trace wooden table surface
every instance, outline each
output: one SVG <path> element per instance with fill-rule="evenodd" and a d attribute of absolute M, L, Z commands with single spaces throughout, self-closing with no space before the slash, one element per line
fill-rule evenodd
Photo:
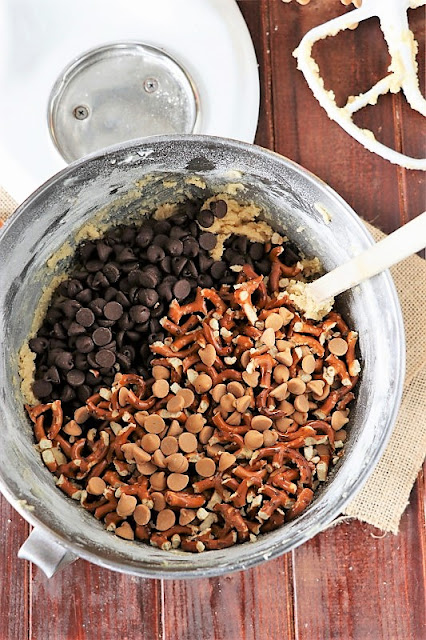
<path fill-rule="evenodd" d="M 0 640 L 160 639 L 165 640 L 281 640 L 294 639 L 415 640 L 426 637 L 424 605 L 425 595 L 424 480 L 420 474 L 401 522 L 400 534 L 385 534 L 355 520 L 327 530 L 293 552 L 251 570 L 214 579 L 190 581 L 167 581 L 140 579 L 104 570 L 79 559 L 49 581 L 35 566 L 17 559 L 17 551 L 29 533 L 29 525 L 0 497 Z M 328 119 L 311 94 L 291 54 L 308 29 L 345 11 L 337 0 L 313 0 L 307 7 L 275 0 L 241 0 L 239 4 L 252 35 L 258 57 L 262 96 L 260 119 L 256 142 L 296 161 L 330 184 L 361 215 L 389 233 L 425 208 L 424 174 L 395 166 L 365 150 Z M 377 22 L 371 21 L 322 43 L 314 50 L 329 88 L 333 87 L 338 99 L 367 89 L 385 72 L 390 60 Z M 401 94 L 380 98 L 377 107 L 367 107 L 356 120 L 371 129 L 380 140 L 410 155 L 421 156 L 425 150 L 422 118 L 408 108 Z M 410 21 L 420 45 L 420 77 L 424 77 L 424 10 L 411 11 Z"/>

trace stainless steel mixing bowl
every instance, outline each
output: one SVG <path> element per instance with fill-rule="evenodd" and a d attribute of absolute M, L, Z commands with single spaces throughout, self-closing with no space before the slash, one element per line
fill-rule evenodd
<path fill-rule="evenodd" d="M 327 271 L 373 243 L 363 224 L 353 211 L 333 190 L 296 164 L 276 154 L 258 147 L 224 139 L 198 136 L 173 136 L 153 138 L 121 145 L 72 164 L 43 185 L 18 209 L 0 235 L 0 418 L 1 430 L 0 463 L 0 486 L 7 499 L 35 529 L 21 550 L 21 556 L 35 560 L 49 576 L 61 565 L 79 556 L 108 568 L 141 576 L 172 578 L 210 576 L 247 568 L 288 551 L 308 540 L 332 522 L 365 481 L 376 463 L 389 437 L 399 404 L 404 373 L 404 339 L 402 319 L 396 292 L 389 273 L 383 273 L 340 297 L 340 303 L 351 325 L 358 331 L 363 370 L 354 407 L 351 413 L 350 434 L 344 458 L 309 508 L 296 520 L 273 532 L 260 536 L 256 542 L 196 555 L 179 552 L 165 552 L 137 542 L 125 541 L 106 531 L 100 522 L 57 489 L 52 476 L 42 463 L 34 446 L 32 429 L 24 411 L 19 384 L 17 354 L 29 331 L 42 289 L 53 277 L 45 262 L 67 240 L 75 243 L 74 233 L 99 210 L 107 208 L 112 222 L 125 221 L 151 204 L 171 201 L 179 187 L 196 195 L 204 195 L 193 176 L 201 177 L 213 191 L 230 182 L 243 185 L 246 189 L 237 191 L 239 199 L 255 201 L 263 207 L 275 227 L 282 230 L 310 256 L 319 256 Z M 178 187 L 163 186 L 164 177 L 175 180 Z M 327 225 L 319 205 L 329 212 L 331 219 Z M 135 184 L 148 176 L 155 177 L 144 186 Z"/>

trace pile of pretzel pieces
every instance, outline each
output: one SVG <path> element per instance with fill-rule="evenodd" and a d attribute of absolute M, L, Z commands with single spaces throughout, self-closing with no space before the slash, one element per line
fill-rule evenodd
<path fill-rule="evenodd" d="M 165 550 L 176 548 L 192 552 L 219 549 L 250 540 L 295 518 L 310 504 L 319 485 L 327 479 L 330 466 L 338 462 L 343 453 L 350 404 L 360 368 L 355 355 L 357 336 L 334 310 L 321 322 L 305 321 L 298 313 L 284 290 L 290 278 L 303 276 L 301 262 L 289 268 L 279 260 L 280 246 L 268 253 L 272 264 L 269 278 L 257 275 L 249 265 L 242 266 L 235 287 L 223 285 L 220 290 L 198 289 L 195 301 L 182 306 L 174 299 L 162 324 L 168 335 L 163 342 L 152 343 L 152 377 L 148 381 L 134 374 L 117 374 L 112 389 L 102 389 L 76 411 L 72 420 L 65 421 L 60 400 L 27 408 L 43 461 L 56 478 L 56 485 L 122 538 L 140 540 Z"/>

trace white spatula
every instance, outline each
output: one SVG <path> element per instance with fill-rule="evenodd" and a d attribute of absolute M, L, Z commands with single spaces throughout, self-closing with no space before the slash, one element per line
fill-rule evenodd
<path fill-rule="evenodd" d="M 372 277 L 409 256 L 426 247 L 426 211 L 359 255 L 329 272 L 315 281 L 307 285 L 306 289 L 311 297 L 320 304 Z"/>

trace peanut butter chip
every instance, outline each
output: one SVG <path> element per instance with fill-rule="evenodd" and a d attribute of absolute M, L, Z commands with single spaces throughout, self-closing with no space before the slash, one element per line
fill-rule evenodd
<path fill-rule="evenodd" d="M 157 472 L 151 475 L 150 480 L 150 484 L 152 488 L 153 489 L 157 491 L 163 491 L 166 487 L 166 478 L 165 474 L 162 470 L 161 472 Z"/>
<path fill-rule="evenodd" d="M 82 424 L 86 422 L 90 417 L 90 413 L 88 411 L 86 407 L 80 407 L 74 411 L 74 419 L 78 424 Z"/>
<path fill-rule="evenodd" d="M 286 381 L 278 386 L 272 391 L 268 395 L 274 398 L 275 398 L 279 401 L 281 401 L 285 399 L 288 394 L 287 385 Z"/>
<path fill-rule="evenodd" d="M 242 384 L 236 381 L 231 381 L 233 382 L 228 383 L 227 388 L 228 393 L 233 395 L 235 399 L 236 398 L 239 398 L 243 396 L 245 392 L 245 390 Z"/>
<path fill-rule="evenodd" d="M 204 426 L 200 433 L 198 437 L 200 442 L 205 445 L 206 445 L 212 436 L 214 431 L 213 427 L 208 426 Z"/>
<path fill-rule="evenodd" d="M 106 488 L 106 484 L 104 480 L 98 477 L 92 477 L 89 481 L 87 485 L 87 490 L 90 494 L 95 495 L 102 495 L 104 491 Z"/>
<path fill-rule="evenodd" d="M 259 372 L 247 373 L 249 372 L 245 371 L 242 373 L 242 377 L 244 381 L 249 387 L 254 388 L 258 385 L 260 373 Z"/>
<path fill-rule="evenodd" d="M 184 401 L 184 403 L 183 408 L 187 408 L 191 406 L 195 400 L 195 396 L 192 390 L 190 389 L 185 388 L 180 390 L 179 391 L 176 395 L 182 397 Z"/>
<path fill-rule="evenodd" d="M 141 426 L 143 427 L 146 419 L 148 416 L 148 412 L 144 411 L 139 411 L 134 414 L 134 418 L 135 417 L 137 423 Z"/>
<path fill-rule="evenodd" d="M 271 347 L 275 346 L 275 333 L 274 329 L 271 327 L 266 329 L 260 337 L 260 341 L 264 344 L 269 347 Z"/>
<path fill-rule="evenodd" d="M 154 492 L 150 495 L 153 501 L 153 509 L 158 512 L 161 511 L 166 508 L 166 503 L 165 498 L 163 493 L 158 492 Z"/>
<path fill-rule="evenodd" d="M 172 436 L 166 436 L 161 442 L 160 448 L 164 455 L 168 456 L 178 452 L 178 442 L 176 437 Z"/>
<path fill-rule="evenodd" d="M 130 540 L 134 540 L 134 533 L 132 528 L 128 522 L 124 522 L 123 524 L 115 529 L 115 534 L 120 537 L 124 539 Z"/>
<path fill-rule="evenodd" d="M 188 484 L 189 480 L 189 476 L 179 473 L 171 473 L 167 478 L 167 485 L 170 490 L 175 491 L 182 491 Z"/>
<path fill-rule="evenodd" d="M 319 396 L 321 396 L 324 390 L 325 382 L 321 380 L 313 380 L 308 383 L 307 386 L 308 391 L 311 391 L 314 395 Z"/>
<path fill-rule="evenodd" d="M 265 447 L 269 447 L 275 445 L 278 440 L 278 436 L 277 432 L 270 430 L 268 430 L 263 433 L 263 437 L 264 445 Z"/>
<path fill-rule="evenodd" d="M 183 473 L 186 472 L 189 466 L 188 460 L 180 453 L 176 453 L 171 455 L 166 458 L 166 463 L 169 470 L 171 472 Z"/>
<path fill-rule="evenodd" d="M 225 393 L 220 400 L 220 408 L 225 411 L 229 412 L 233 411 L 234 407 L 235 397 L 234 395 L 230 393 Z"/>
<path fill-rule="evenodd" d="M 162 468 L 166 468 L 165 456 L 161 450 L 157 449 L 152 456 L 152 461 L 157 467 Z"/>
<path fill-rule="evenodd" d="M 202 362 L 207 366 L 211 367 L 214 363 L 216 359 L 217 356 L 216 351 L 213 345 L 209 344 L 205 347 L 206 348 L 198 350 L 198 355 L 199 355 Z"/>
<path fill-rule="evenodd" d="M 179 523 L 182 527 L 188 524 L 194 520 L 196 516 L 196 512 L 195 511 L 190 509 L 182 508 L 179 513 Z"/>
<path fill-rule="evenodd" d="M 205 373 L 201 373 L 196 379 L 194 383 L 194 387 L 196 391 L 198 394 L 202 394 L 210 390 L 212 386 L 212 379 Z"/>
<path fill-rule="evenodd" d="M 289 372 L 288 367 L 282 364 L 279 364 L 279 365 L 275 367 L 273 371 L 273 375 L 274 381 L 280 384 L 288 381 L 289 377 Z"/>
<path fill-rule="evenodd" d="M 300 395 L 304 393 L 306 389 L 306 384 L 299 378 L 294 378 L 290 380 L 289 380 L 287 384 L 288 391 L 293 394 L 296 395 Z"/>
<path fill-rule="evenodd" d="M 210 458 L 202 458 L 196 462 L 195 467 L 196 472 L 201 476 L 206 477 L 210 477 L 215 473 L 216 469 L 216 465 L 214 461 Z"/>
<path fill-rule="evenodd" d="M 128 404 L 128 400 L 129 392 L 127 388 L 123 387 L 119 389 L 118 398 L 118 399 L 120 406 L 124 407 Z"/>
<path fill-rule="evenodd" d="M 282 327 L 284 323 L 284 322 L 283 318 L 278 314 L 280 313 L 273 313 L 266 318 L 265 323 L 265 328 L 267 329 L 272 328 L 274 332 L 275 332 L 279 331 Z"/>
<path fill-rule="evenodd" d="M 293 357 L 290 349 L 286 349 L 276 354 L 275 359 L 281 364 L 287 366 L 291 366 L 293 361 Z"/>
<path fill-rule="evenodd" d="M 149 453 L 152 453 L 157 450 L 160 446 L 161 442 L 159 436 L 155 434 L 150 433 L 144 435 L 141 440 L 141 445 L 144 450 Z"/>
<path fill-rule="evenodd" d="M 286 400 L 281 402 L 279 406 L 279 410 L 284 412 L 285 416 L 289 416 L 290 415 L 294 412 L 294 408 L 292 404 Z"/>
<path fill-rule="evenodd" d="M 156 397 L 161 399 L 167 396 L 170 388 L 168 383 L 167 380 L 162 379 L 158 379 L 152 386 L 152 391 L 154 395 Z"/>
<path fill-rule="evenodd" d="M 147 525 L 151 517 L 151 511 L 145 504 L 141 504 L 136 507 L 134 512 L 133 517 L 135 521 L 138 525 Z"/>
<path fill-rule="evenodd" d="M 328 342 L 328 347 L 331 353 L 337 356 L 341 356 L 345 355 L 348 349 L 348 345 L 346 341 L 344 339 L 340 338 L 334 338 Z"/>
<path fill-rule="evenodd" d="M 333 429 L 337 431 L 341 429 L 348 421 L 348 419 L 346 416 L 345 412 L 341 411 L 334 411 L 331 418 L 331 425 Z"/>
<path fill-rule="evenodd" d="M 160 379 L 166 380 L 168 379 L 170 375 L 169 370 L 165 367 L 161 365 L 155 365 L 152 369 L 152 374 L 155 380 L 162 380 Z"/>
<path fill-rule="evenodd" d="M 235 405 L 236 410 L 240 413 L 244 413 L 248 408 L 251 402 L 251 396 L 247 395 L 245 395 L 240 398 L 237 399 Z"/>
<path fill-rule="evenodd" d="M 157 517 L 156 526 L 157 530 L 161 531 L 165 531 L 170 528 L 174 525 L 176 520 L 175 513 L 170 509 L 165 509 L 160 511 Z"/>
<path fill-rule="evenodd" d="M 311 355 L 306 355 L 302 360 L 302 368 L 305 373 L 310 374 L 315 370 L 316 362 L 314 356 L 310 354 Z"/>
<path fill-rule="evenodd" d="M 250 430 L 245 434 L 244 439 L 245 446 L 250 450 L 254 450 L 259 448 L 263 446 L 263 434 L 258 431 L 254 430 Z"/>
<path fill-rule="evenodd" d="M 235 411 L 226 419 L 227 423 L 231 425 L 232 426 L 239 426 L 241 423 L 242 416 L 240 415 L 242 414 L 237 411 Z"/>
<path fill-rule="evenodd" d="M 168 411 L 172 413 L 179 413 L 184 408 L 185 402 L 184 398 L 180 395 L 177 395 L 173 397 L 167 402 L 167 411 Z"/>
<path fill-rule="evenodd" d="M 82 430 L 80 426 L 75 420 L 71 420 L 63 427 L 63 431 L 68 435 L 74 436 L 78 436 L 82 434 Z"/>
<path fill-rule="evenodd" d="M 185 452 L 188 453 L 192 452 L 196 450 L 198 441 L 196 437 L 192 433 L 186 432 L 180 435 L 178 439 L 180 449 Z"/>
<path fill-rule="evenodd" d="M 219 459 L 219 471 L 223 471 L 231 467 L 236 461 L 236 456 L 230 453 L 226 452 L 222 453 Z"/>
<path fill-rule="evenodd" d="M 282 317 L 284 325 L 285 325 L 289 324 L 294 317 L 294 314 L 284 307 L 279 308 L 279 315 Z"/>
<path fill-rule="evenodd" d="M 146 462 L 141 464 L 137 464 L 137 468 L 139 472 L 143 475 L 151 476 L 153 473 L 157 471 L 157 469 L 156 465 L 151 462 Z"/>
<path fill-rule="evenodd" d="M 257 415 L 252 418 L 251 424 L 251 428 L 257 431 L 264 431 L 268 429 L 273 425 L 272 421 L 269 417 L 261 415 Z M 263 443 L 263 439 L 262 437 L 262 441 Z"/>
<path fill-rule="evenodd" d="M 195 434 L 201 432 L 205 424 L 206 420 L 201 414 L 191 414 L 187 419 L 185 423 L 185 427 L 188 432 Z"/>
<path fill-rule="evenodd" d="M 151 415 L 147 416 L 144 422 L 144 427 L 146 431 L 157 434 L 161 433 L 165 428 L 165 423 L 162 417 L 156 414 Z"/>
<path fill-rule="evenodd" d="M 294 402 L 294 406 L 297 411 L 303 413 L 308 412 L 309 408 L 309 402 L 306 396 L 307 395 L 300 395 L 298 396 L 297 396 Z"/>
<path fill-rule="evenodd" d="M 275 425 L 278 430 L 282 433 L 286 433 L 289 428 L 293 423 L 292 419 L 285 417 L 283 417 L 276 420 Z"/>
<path fill-rule="evenodd" d="M 118 502 L 116 509 L 118 515 L 122 517 L 126 517 L 132 514 L 136 508 L 137 502 L 136 497 L 124 494 L 122 494 Z"/>
<path fill-rule="evenodd" d="M 226 393 L 226 385 L 222 383 L 217 385 L 212 389 L 211 394 L 215 402 L 219 403 L 221 399 Z"/>

